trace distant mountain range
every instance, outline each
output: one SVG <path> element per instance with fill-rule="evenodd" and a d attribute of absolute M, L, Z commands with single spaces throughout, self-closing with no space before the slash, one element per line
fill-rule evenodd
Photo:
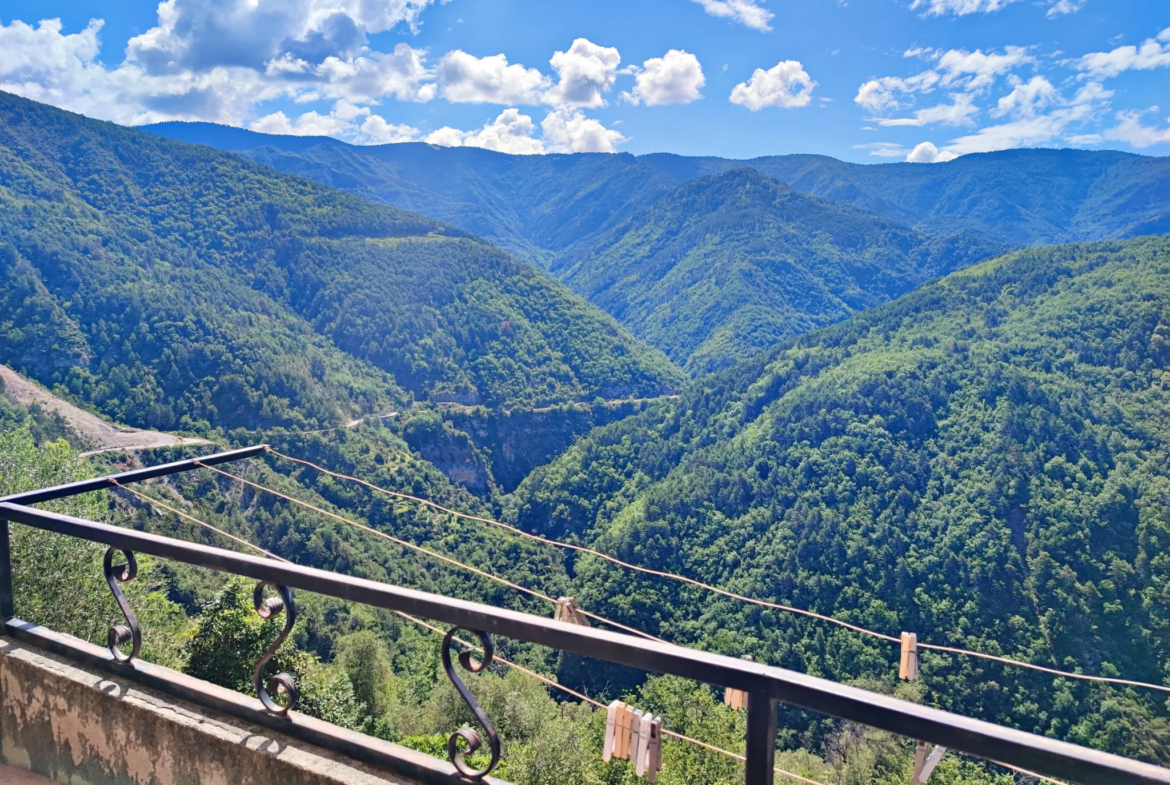
<path fill-rule="evenodd" d="M 589 234 L 611 227 L 685 181 L 747 166 L 780 180 L 802 193 L 863 209 L 929 233 L 975 232 L 988 240 L 1011 247 L 1115 238 L 1170 232 L 1170 157 L 1147 157 L 1118 152 L 1032 149 L 968 155 L 944 164 L 851 164 L 824 156 L 788 155 L 742 160 L 655 154 L 513 156 L 474 148 L 441 148 L 419 143 L 361 147 L 322 137 L 276 136 L 206 123 L 162 123 L 142 128 L 151 133 L 241 153 L 285 171 L 453 223 L 534 261 L 546 259 Z"/>
<path fill-rule="evenodd" d="M 1170 231 L 1170 160 L 1112 152 L 1025 150 L 967 156 L 945 164 L 854 165 L 822 156 L 790 155 L 739 161 L 658 154 L 512 156 L 474 148 L 441 148 L 419 143 L 360 147 L 327 138 L 276 136 L 203 123 L 167 123 L 144 128 L 153 133 L 228 150 L 329 186 L 437 218 L 474 233 L 552 273 L 694 374 L 726 366 L 794 333 L 809 330 L 897 296 L 926 281 L 1002 251 L 1029 245 L 1128 237 Z M 745 168 L 780 182 L 755 181 L 756 189 L 742 189 Z"/>

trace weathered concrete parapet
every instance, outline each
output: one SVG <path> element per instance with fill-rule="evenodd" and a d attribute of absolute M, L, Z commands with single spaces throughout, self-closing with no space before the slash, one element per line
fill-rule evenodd
<path fill-rule="evenodd" d="M 145 689 L 134 683 L 100 674 L 9 638 L 0 638 L 0 763 L 32 771 L 68 785 L 421 785 L 421 781 L 369 766 L 269 730 Z M 428 782 L 459 781 L 443 773 L 448 764 L 399 746 L 393 750 L 413 766 L 434 769 Z"/>

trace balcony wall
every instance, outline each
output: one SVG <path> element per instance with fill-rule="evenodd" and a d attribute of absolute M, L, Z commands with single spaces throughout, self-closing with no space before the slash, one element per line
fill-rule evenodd
<path fill-rule="evenodd" d="M 59 782 L 81 785 L 272 785 L 431 785 L 460 782 L 447 763 L 395 745 L 386 745 L 415 777 L 369 766 L 269 730 L 145 689 L 135 683 L 90 670 L 9 638 L 0 638 L 0 763 L 34 772 Z M 207 683 L 207 690 L 227 692 Z"/>

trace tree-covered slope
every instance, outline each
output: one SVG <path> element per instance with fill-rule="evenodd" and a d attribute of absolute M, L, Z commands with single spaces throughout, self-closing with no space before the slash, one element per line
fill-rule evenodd
<path fill-rule="evenodd" d="M 515 156 L 464 148 L 434 148 L 419 143 L 357 148 L 332 139 L 267 135 L 203 123 L 163 123 L 145 129 L 161 135 L 236 151 L 326 184 L 436 217 L 488 238 L 527 259 L 547 262 L 571 243 L 621 222 L 683 182 L 748 166 L 784 182 L 800 192 L 857 207 L 929 233 L 948 235 L 967 230 L 1008 247 L 1129 237 L 1170 230 L 1170 159 L 1107 151 L 1029 149 L 963 156 L 947 164 L 855 164 L 815 155 L 784 155 L 742 160 L 657 154 Z"/>
<path fill-rule="evenodd" d="M 205 123 L 172 122 L 148 126 L 144 130 L 167 137 L 237 152 L 283 171 L 300 175 L 335 188 L 444 220 L 493 242 L 516 256 L 547 268 L 555 253 L 582 237 L 605 228 L 647 204 L 676 185 L 669 176 L 655 169 L 639 165 L 634 156 L 594 154 L 514 156 L 476 148 L 442 148 L 420 143 L 357 147 L 325 137 L 304 138 L 264 134 Z"/>
<path fill-rule="evenodd" d="M 718 158 L 685 158 L 668 154 L 641 156 L 639 162 L 658 168 L 681 181 L 746 166 L 782 180 L 801 192 L 855 206 L 932 233 L 972 232 L 990 240 L 1014 246 L 1132 237 L 1170 231 L 1170 158 L 1141 156 L 1115 151 L 1024 149 L 963 156 L 945 164 L 926 165 L 902 163 L 875 165 L 851 164 L 824 156 L 794 155 L 762 157 L 745 162 Z"/>
<path fill-rule="evenodd" d="M 353 197 L 231 155 L 92 120 L 0 93 L 0 297 L 0 360 L 50 386 L 59 384 L 123 422 L 161 428 L 250 427 L 307 422 L 329 422 L 410 398 L 453 397 L 492 404 L 521 401 L 537 404 L 627 395 L 658 395 L 679 377 L 668 361 L 569 290 L 489 244 L 435 220 Z"/>
<path fill-rule="evenodd" d="M 616 317 L 639 336 L 697 374 L 713 370 L 758 353 L 786 337 L 820 327 L 902 295 L 915 286 L 993 255 L 997 248 L 961 235 L 943 238 L 925 235 L 873 215 L 804 195 L 751 169 L 739 169 L 689 182 L 594 241 L 584 241 L 560 256 L 551 270 L 575 290 Z"/>
<path fill-rule="evenodd" d="M 1025 250 L 960 271 L 888 304 L 783 344 L 768 354 L 697 382 L 682 398 L 594 432 L 558 460 L 530 476 L 512 498 L 512 516 L 527 530 L 594 543 L 631 562 L 682 573 L 753 596 L 812 609 L 889 634 L 912 630 L 924 641 L 1011 656 L 1050 667 L 1170 685 L 1170 237 Z M 748 605 L 583 558 L 575 563 L 578 598 L 585 607 L 670 638 L 834 678 L 894 677 L 898 647 L 822 623 Z M 1150 690 L 1107 688 L 965 657 L 927 653 L 921 658 L 926 701 L 950 709 L 1146 759 L 1170 762 L 1169 705 Z"/>

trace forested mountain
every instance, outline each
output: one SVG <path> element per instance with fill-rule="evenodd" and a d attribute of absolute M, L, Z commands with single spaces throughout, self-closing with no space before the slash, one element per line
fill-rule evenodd
<path fill-rule="evenodd" d="M 612 319 L 546 276 L 468 233 L 425 217 L 347 195 L 232 155 L 88 119 L 0 92 L 0 360 L 50 386 L 58 385 L 124 423 L 159 428 L 256 427 L 340 422 L 354 414 L 397 407 L 413 398 L 541 405 L 596 397 L 655 396 L 671 389 L 681 375 L 661 354 L 642 345 Z"/>
<path fill-rule="evenodd" d="M 877 165 L 850 164 L 824 156 L 794 155 L 762 157 L 745 162 L 715 158 L 688 158 L 666 154 L 653 154 L 637 159 L 682 181 L 748 165 L 803 192 L 858 207 L 926 231 L 945 234 L 966 231 L 1013 247 L 1129 237 L 1170 231 L 1170 158 L 1141 156 L 1115 151 L 1021 149 L 963 156 L 945 164 L 927 165 L 900 163 Z"/>
<path fill-rule="evenodd" d="M 820 327 L 904 294 L 915 286 L 993 255 L 996 247 L 963 235 L 944 237 L 923 234 L 872 214 L 809 197 L 749 168 L 692 180 L 598 238 L 580 243 L 559 255 L 551 270 L 572 288 L 619 319 L 636 334 L 696 374 L 726 366 L 764 350 L 784 338 Z"/>
<path fill-rule="evenodd" d="M 420 143 L 357 147 L 323 137 L 274 136 L 204 123 L 164 123 L 144 128 L 161 135 L 235 151 L 332 186 L 437 217 L 485 237 L 530 260 L 546 262 L 573 242 L 615 225 L 686 181 L 746 166 L 783 181 L 800 192 L 857 207 L 929 233 L 975 232 L 991 242 L 1011 246 L 1121 238 L 1170 231 L 1170 158 L 1138 156 L 1121 152 L 1035 149 L 968 155 L 946 164 L 853 164 L 822 156 L 789 155 L 740 160 L 656 154 L 514 156 L 465 148 L 438 148 Z"/>
<path fill-rule="evenodd" d="M 237 152 L 282 171 L 294 173 L 335 188 L 444 220 L 482 237 L 528 261 L 547 268 L 558 251 L 585 236 L 609 227 L 677 185 L 669 175 L 641 165 L 632 155 L 584 154 L 535 156 L 513 156 L 476 148 L 443 148 L 422 144 L 357 147 L 325 137 L 295 137 L 264 134 L 207 123 L 173 122 L 147 126 L 143 130 L 167 137 Z"/>
<path fill-rule="evenodd" d="M 1170 257 L 1170 237 L 1029 249 L 974 266 L 839 324 L 787 341 L 764 355 L 697 382 L 679 399 L 595 431 L 550 465 L 534 472 L 508 501 L 511 519 L 527 530 L 591 544 L 633 563 L 681 573 L 758 598 L 807 608 L 891 635 L 913 630 L 922 641 L 1011 656 L 1049 667 L 1163 683 L 1170 670 Z M 574 595 L 585 607 L 674 640 L 838 679 L 893 678 L 898 647 L 820 622 L 756 607 L 582 557 L 574 563 Z M 1152 691 L 1103 687 L 965 657 L 927 652 L 921 656 L 925 700 L 941 707 L 1146 759 L 1170 763 L 1170 704 Z"/>

